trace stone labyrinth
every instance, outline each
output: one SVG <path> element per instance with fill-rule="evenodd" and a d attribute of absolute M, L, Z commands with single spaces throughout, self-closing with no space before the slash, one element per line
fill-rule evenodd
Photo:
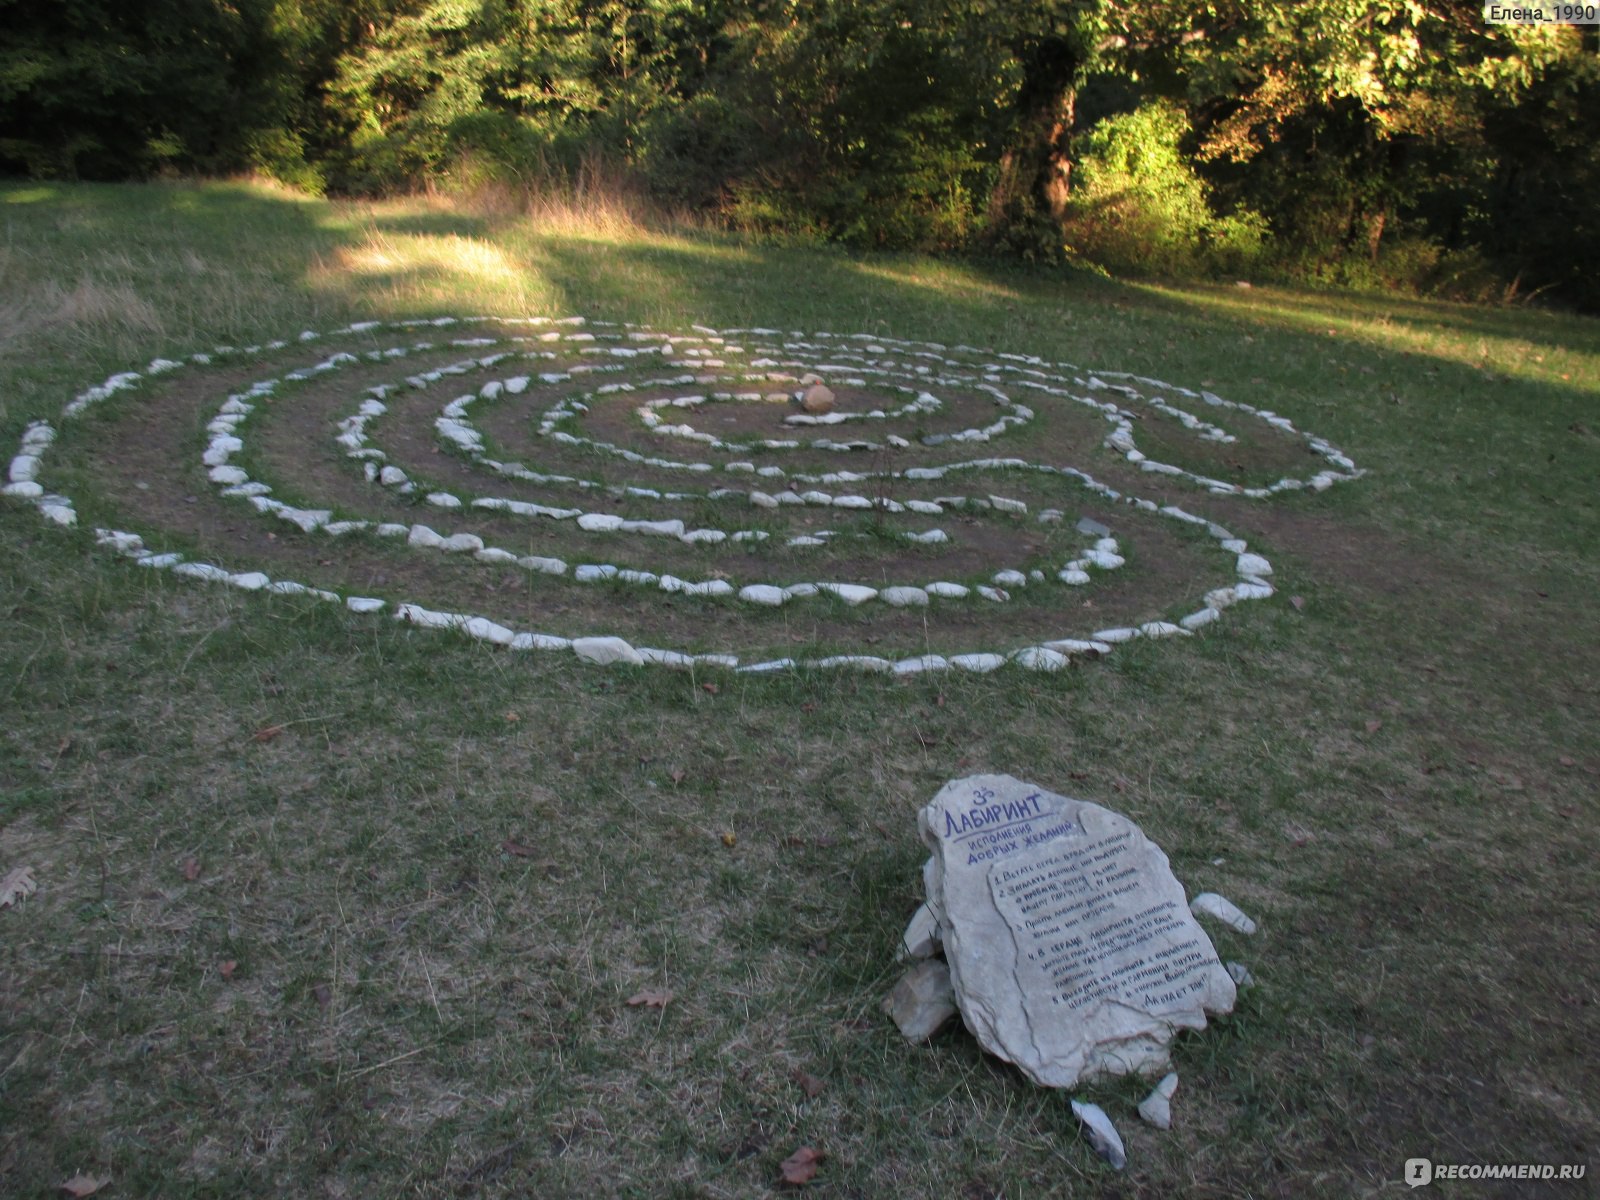
<path fill-rule="evenodd" d="M 959 345 L 759 328 L 670 332 L 593 321 L 536 317 L 377 322 L 150 364 L 90 388 L 24 433 L 4 490 L 59 526 L 92 525 L 97 542 L 141 568 L 469 635 L 515 650 L 558 650 L 598 663 L 721 666 L 754 673 L 808 665 L 886 671 L 1055 669 L 1132 639 L 1191 635 L 1238 602 L 1272 596 L 1270 561 L 1203 511 L 1216 497 L 1263 501 L 1289 489 L 1322 489 L 1361 473 L 1340 450 L 1270 411 L 1153 379 Z M 834 393 L 831 411 L 806 413 L 796 399 L 818 381 Z"/>

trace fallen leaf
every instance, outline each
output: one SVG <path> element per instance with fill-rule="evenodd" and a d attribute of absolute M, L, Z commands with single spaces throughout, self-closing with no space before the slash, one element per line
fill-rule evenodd
<path fill-rule="evenodd" d="M 629 998 L 626 1003 L 630 1006 L 637 1007 L 641 1006 L 659 1009 L 664 1009 L 672 999 L 674 994 L 670 989 L 647 989 L 637 993 Z"/>
<path fill-rule="evenodd" d="M 1563 755 L 1559 757 L 1558 761 L 1561 766 L 1570 768 L 1576 765 L 1575 759 L 1570 756 Z"/>
<path fill-rule="evenodd" d="M 520 714 L 514 711 L 509 711 L 504 714 L 504 719 L 509 723 L 514 723 L 520 721 Z"/>
<path fill-rule="evenodd" d="M 253 734 L 253 740 L 258 743 L 264 743 L 272 741 L 284 732 L 285 727 L 281 725 L 271 725 L 258 730 Z"/>
<path fill-rule="evenodd" d="M 937 746 L 942 742 L 942 738 L 932 736 L 924 734 L 919 729 L 913 732 L 915 739 L 924 749 L 930 749 Z"/>
<path fill-rule="evenodd" d="M 802 713 L 812 713 L 816 711 L 817 705 L 813 702 L 806 702 L 800 706 Z"/>
<path fill-rule="evenodd" d="M 32 866 L 20 866 L 12 869 L 0 878 L 0 908 L 6 908 L 37 891 L 37 885 L 31 874 Z"/>
<path fill-rule="evenodd" d="M 191 857 L 184 860 L 181 869 L 182 875 L 185 880 L 191 882 L 197 879 L 201 870 L 201 866 L 196 858 Z"/>
<path fill-rule="evenodd" d="M 685 777 L 685 771 L 681 769 L 674 769 L 669 773 L 669 777 L 672 783 L 676 785 L 681 783 Z"/>
<path fill-rule="evenodd" d="M 825 1087 L 823 1081 L 798 1068 L 793 1073 L 793 1079 L 809 1099 L 814 1099 L 821 1094 Z"/>
<path fill-rule="evenodd" d="M 327 1009 L 331 1002 L 331 990 L 327 984 L 316 984 L 312 990 L 313 996 L 320 1009 Z"/>
<path fill-rule="evenodd" d="M 110 1177 L 101 1178 L 81 1173 L 75 1175 L 60 1185 L 61 1190 L 65 1195 L 75 1198 L 88 1197 L 98 1192 L 110 1182 Z"/>
<path fill-rule="evenodd" d="M 1302 596 L 1294 595 L 1290 597 L 1290 604 L 1298 611 L 1303 610 L 1306 602 Z"/>
<path fill-rule="evenodd" d="M 724 845 L 729 848 L 733 848 L 737 842 L 736 834 L 731 831 L 724 831 L 721 835 L 721 840 Z"/>
<path fill-rule="evenodd" d="M 716 695 L 720 690 L 719 686 L 715 683 L 709 682 L 701 684 L 701 689 L 711 695 Z"/>
<path fill-rule="evenodd" d="M 226 960 L 219 965 L 219 974 L 224 981 L 230 981 L 235 973 L 237 966 L 236 960 Z"/>
<path fill-rule="evenodd" d="M 780 1164 L 781 1179 L 783 1183 L 795 1186 L 803 1185 L 811 1181 L 817 1173 L 817 1165 L 824 1156 L 821 1152 L 811 1147 L 804 1146 L 798 1149 Z"/>
<path fill-rule="evenodd" d="M 501 844 L 501 848 L 513 856 L 524 858 L 530 857 L 535 854 L 534 848 L 518 842 L 511 838 L 507 838 Z"/>
<path fill-rule="evenodd" d="M 1382 726 L 1383 722 L 1377 719 L 1370 719 L 1365 722 L 1365 729 L 1368 734 L 1376 733 Z"/>

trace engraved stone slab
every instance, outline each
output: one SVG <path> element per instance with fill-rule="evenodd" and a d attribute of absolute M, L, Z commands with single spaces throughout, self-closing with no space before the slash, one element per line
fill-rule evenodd
<path fill-rule="evenodd" d="M 1166 856 L 1129 818 L 1092 803 L 1067 798 L 1008 776 L 985 774 L 948 783 L 919 815 L 919 832 L 933 854 L 923 872 L 929 907 L 939 926 L 963 1022 L 987 1049 L 1046 1086 L 1067 1087 L 1098 1076 L 1160 1073 L 1169 1065 L 1168 1045 L 1178 1029 L 1204 1029 L 1207 1014 L 1232 1011 L 1236 985 L 1188 908 L 1183 887 L 1173 875 Z"/>

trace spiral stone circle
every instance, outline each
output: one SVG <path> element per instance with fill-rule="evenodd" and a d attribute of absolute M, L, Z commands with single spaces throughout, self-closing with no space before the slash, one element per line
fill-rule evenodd
<path fill-rule="evenodd" d="M 834 609 L 948 611 L 1002 612 L 1025 598 L 1044 615 L 1042 633 L 896 658 L 858 651 L 805 658 L 712 648 L 660 648 L 600 627 L 545 632 L 403 594 L 370 595 L 146 545 L 148 532 L 96 527 L 96 541 L 142 567 L 246 590 L 306 596 L 428 628 L 451 629 L 512 649 L 558 649 L 601 664 L 716 665 L 757 673 L 803 666 L 911 673 L 950 669 L 989 671 L 1007 662 L 1047 671 L 1134 639 L 1190 636 L 1236 602 L 1271 597 L 1271 563 L 1224 527 L 1184 506 L 1032 450 L 1038 426 L 1069 410 L 1090 416 L 1100 432 L 1093 450 L 1129 479 L 1260 501 L 1297 488 L 1318 491 L 1362 473 L 1342 451 L 1268 410 L 1126 372 L 1093 372 L 1031 356 L 861 334 L 793 333 L 768 328 L 659 330 L 574 318 L 443 318 L 389 323 L 370 321 L 253 346 L 227 347 L 114 375 L 25 429 L 3 490 L 62 527 L 78 523 L 75 500 L 45 487 L 55 442 L 92 408 L 127 404 L 180 376 L 288 358 L 292 365 L 214 395 L 194 463 L 224 506 L 245 506 L 267 522 L 288 522 L 304 539 L 393 542 L 418 555 L 454 556 L 554 586 L 614 589 L 748 611 Z M 1124 568 L 1130 548 L 1104 523 L 1066 517 L 1074 502 L 1184 528 L 1227 562 L 1221 578 L 1191 597 L 1178 618 L 1095 628 L 1080 598 Z M 372 499 L 310 507 L 283 501 L 284 483 L 258 470 L 251 446 L 263 419 L 287 420 L 297 388 L 343 396 L 327 415 L 303 419 Z M 1318 469 L 1251 486 L 1145 454 L 1134 434 L 1145 419 L 1163 420 L 1201 446 L 1232 447 L 1240 436 L 1221 422 L 1250 423 L 1302 444 Z M 422 405 L 457 483 L 431 479 L 433 462 L 402 457 L 384 442 L 386 423 Z M 480 427 L 479 413 L 513 414 L 532 430 L 525 453 L 515 458 Z M 985 523 L 1028 551 L 1019 561 L 993 561 L 973 575 Z M 818 416 L 792 407 L 801 389 L 819 380 L 850 399 L 840 410 Z M 965 568 L 965 581 L 945 577 L 936 554 L 949 550 Z M 861 560 L 875 573 L 871 581 L 833 572 Z M 1030 538 L 1043 533 L 1056 557 L 1042 559 Z M 708 566 L 711 546 L 744 555 Z M 473 519 L 497 522 L 501 544 Z"/>

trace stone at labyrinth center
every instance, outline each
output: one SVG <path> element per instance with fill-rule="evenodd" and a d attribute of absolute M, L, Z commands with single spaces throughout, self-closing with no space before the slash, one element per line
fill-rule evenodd
<path fill-rule="evenodd" d="M 1143 471 L 1188 481 L 1206 492 L 1260 499 L 1300 487 L 1318 490 L 1361 473 L 1342 452 L 1266 410 L 1124 373 L 1089 373 L 1029 356 L 858 335 L 790 334 L 764 328 L 719 332 L 700 325 L 681 335 L 571 318 L 443 318 L 392 323 L 360 322 L 325 336 L 334 338 L 394 331 L 537 329 L 539 342 L 598 357 L 545 379 L 621 370 L 630 358 L 677 363 L 714 384 L 740 355 L 766 376 L 799 370 L 812 389 L 827 375 L 905 379 L 918 384 L 947 378 L 981 387 L 1012 411 L 985 430 L 967 430 L 954 441 L 984 441 L 1032 414 L 1000 389 L 1026 390 L 1099 411 L 1110 427 L 1104 445 Z M 512 628 L 475 614 L 434 611 L 403 599 L 347 595 L 312 585 L 150 551 L 139 533 L 99 527 L 97 541 L 141 565 L 248 590 L 312 596 L 363 614 L 385 612 L 423 627 L 450 628 L 515 649 L 561 649 L 593 662 L 725 666 L 756 673 L 804 665 L 912 673 L 946 669 L 988 670 L 1007 661 L 1030 669 L 1057 670 L 1075 656 L 1100 656 L 1127 639 L 1186 635 L 1216 619 L 1228 604 L 1273 595 L 1270 563 L 1227 530 L 1184 509 L 1118 492 L 1073 466 L 1006 458 L 983 458 L 877 474 L 881 480 L 927 480 L 973 472 L 1018 471 L 1068 480 L 1109 503 L 1126 505 L 1202 528 L 1234 559 L 1235 583 L 1208 591 L 1200 607 L 1178 621 L 1080 633 L 996 653 L 986 650 L 891 661 L 871 655 L 841 654 L 807 663 L 638 647 L 601 630 L 577 638 Z M 408 545 L 554 575 L 568 573 L 562 560 L 516 555 L 467 531 L 441 535 L 422 525 L 334 518 L 333 510 L 296 508 L 273 497 L 271 484 L 250 478 L 239 462 L 251 412 L 282 389 L 366 362 L 402 360 L 412 349 L 396 346 L 360 355 L 342 352 L 229 395 L 210 424 L 202 464 L 222 493 L 315 536 L 337 537 L 362 532 L 405 539 Z M 1167 413 L 1204 440 L 1232 441 L 1228 432 L 1140 386 L 1254 418 L 1304 439 L 1329 465 L 1307 480 L 1285 478 L 1266 488 L 1244 488 L 1146 458 L 1134 443 L 1130 401 Z M 2 492 L 32 504 L 44 519 L 68 527 L 78 520 L 73 498 L 45 490 L 40 475 L 59 432 L 93 406 L 136 392 L 154 377 L 317 343 L 325 337 L 310 331 L 261 346 L 227 347 L 114 375 L 65 404 L 59 423 L 39 419 L 26 427 Z M 899 606 L 975 598 L 1003 604 L 1011 587 L 1036 586 L 1043 575 L 997 570 L 996 583 L 972 589 L 942 581 L 877 588 L 838 580 L 782 588 L 783 604 L 822 592 Z M 756 583 L 737 590 L 719 580 L 685 581 L 664 573 L 599 566 L 571 575 L 772 607 L 778 601 L 772 584 Z M 928 502 L 859 495 L 847 489 L 874 472 L 788 473 L 807 492 L 780 491 L 778 502 L 919 512 Z M 410 494 L 418 491 L 406 471 L 363 442 L 365 422 L 382 415 L 384 388 L 372 388 L 340 439 L 350 457 L 362 460 L 372 482 Z M 738 531 L 674 529 L 671 521 L 624 521 L 600 512 L 532 506 L 540 518 L 576 520 L 586 530 L 709 542 L 741 537 Z M 1068 587 L 1088 582 L 1089 569 L 1114 569 L 1123 559 L 1107 525 L 1084 517 L 1077 529 L 1098 542 L 1057 574 Z M 485 457 L 464 412 L 467 401 L 516 393 L 515 381 L 497 378 L 455 402 L 456 412 L 436 424 L 468 457 Z M 488 371 L 514 355 L 501 350 L 407 379 L 418 390 L 476 371 Z M 426 503 L 445 511 L 513 505 L 500 497 L 462 498 L 439 488 L 426 493 Z M 723 488 L 681 494 L 761 506 L 760 493 Z M 1026 505 L 989 493 L 967 498 L 974 508 L 1025 513 Z M 715 463 L 644 459 L 698 479 L 717 471 Z M 450 344 L 475 351 L 506 344 L 500 337 L 456 337 Z M 1059 509 L 1038 513 L 1043 523 L 1061 519 Z"/>

